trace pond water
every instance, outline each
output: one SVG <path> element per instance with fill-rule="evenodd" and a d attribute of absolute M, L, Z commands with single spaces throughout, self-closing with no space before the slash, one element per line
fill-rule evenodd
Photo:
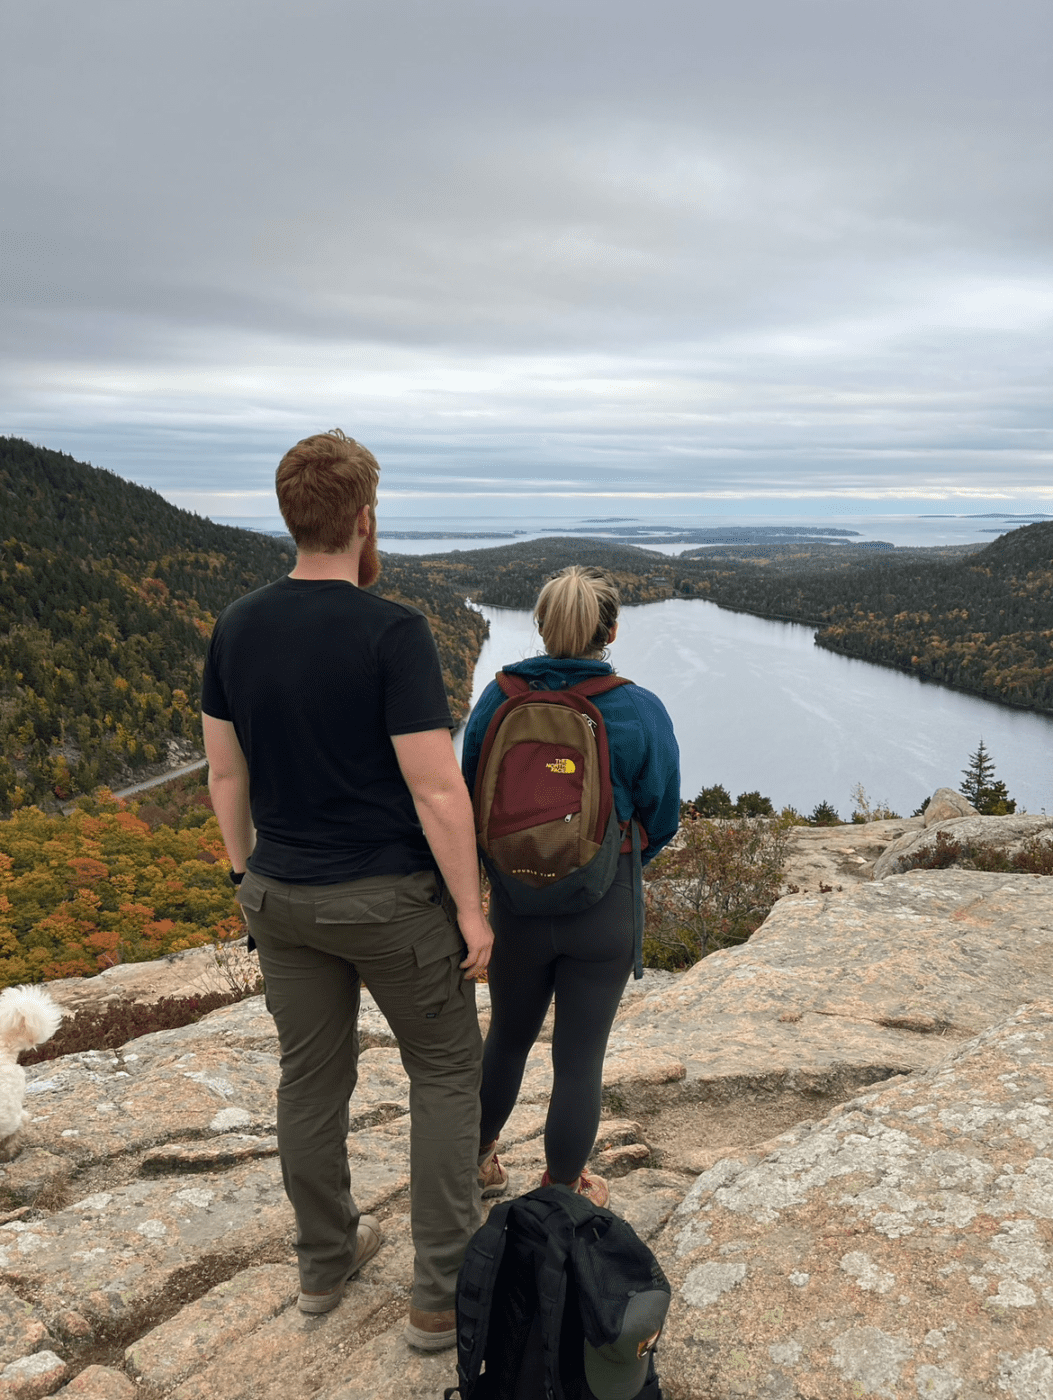
<path fill-rule="evenodd" d="M 703 601 L 675 599 L 624 610 L 610 659 L 618 671 L 658 694 L 671 714 L 681 748 L 683 796 L 692 798 L 702 787 L 721 782 L 732 794 L 758 789 L 779 807 L 790 803 L 805 814 L 827 799 L 846 820 L 852 812 L 851 790 L 860 782 L 870 797 L 907 816 L 939 786 L 955 787 L 981 736 L 1020 811 L 1053 811 L 1053 717 L 1019 711 L 924 682 L 903 673 L 830 653 L 814 645 L 812 629 L 731 612 Z M 524 611 L 482 607 L 492 629 L 476 668 L 473 702 L 500 666 L 542 651 L 530 614 Z"/>

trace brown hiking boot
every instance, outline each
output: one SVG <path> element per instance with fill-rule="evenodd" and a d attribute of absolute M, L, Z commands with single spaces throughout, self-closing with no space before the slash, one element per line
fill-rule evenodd
<path fill-rule="evenodd" d="M 583 1171 L 574 1183 L 556 1183 L 552 1181 L 547 1169 L 540 1183 L 542 1187 L 557 1184 L 565 1184 L 573 1191 L 588 1198 L 597 1208 L 608 1208 L 610 1197 L 609 1189 L 605 1179 L 595 1175 L 590 1176 Z"/>
<path fill-rule="evenodd" d="M 419 1350 L 430 1352 L 445 1350 L 457 1344 L 456 1313 L 454 1309 L 439 1311 L 421 1310 L 411 1306 L 408 1320 L 404 1329 L 404 1338 L 409 1345 Z"/>
<path fill-rule="evenodd" d="M 354 1259 L 347 1275 L 334 1288 L 323 1293 L 309 1293 L 301 1290 L 298 1297 L 298 1307 L 301 1312 L 309 1314 L 319 1314 L 329 1312 L 338 1305 L 343 1298 L 346 1282 L 370 1259 L 376 1254 L 383 1239 L 379 1224 L 372 1215 L 362 1215 L 358 1223 Z"/>

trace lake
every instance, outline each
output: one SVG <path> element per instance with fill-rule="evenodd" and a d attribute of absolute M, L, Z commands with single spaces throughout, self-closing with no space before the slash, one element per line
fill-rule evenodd
<path fill-rule="evenodd" d="M 901 815 L 908 815 L 939 786 L 955 787 L 981 736 L 1019 809 L 1053 812 L 1053 717 L 1018 711 L 931 684 L 900 672 L 833 654 L 813 645 L 813 629 L 730 612 L 704 601 L 675 599 L 623 610 L 610 658 L 617 671 L 659 694 L 671 714 L 681 748 L 683 797 L 691 798 L 704 786 L 722 783 L 732 794 L 758 789 L 780 807 L 789 803 L 807 815 L 820 800 L 828 800 L 846 820 L 852 813 L 851 789 L 860 781 L 871 799 L 887 802 Z M 476 667 L 473 702 L 500 666 L 543 650 L 528 611 L 482 607 L 492 629 Z"/>

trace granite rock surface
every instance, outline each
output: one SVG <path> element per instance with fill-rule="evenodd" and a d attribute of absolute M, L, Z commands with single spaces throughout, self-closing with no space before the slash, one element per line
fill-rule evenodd
<path fill-rule="evenodd" d="M 923 821 L 926 828 L 944 820 L 979 815 L 977 808 L 961 793 L 951 788 L 943 787 L 936 790 L 925 806 L 923 814 Z"/>
<path fill-rule="evenodd" d="M 949 1039 L 968 1037 L 1012 1012 L 1027 995 L 1053 995 L 1053 879 L 949 870 L 909 874 L 822 895 L 793 895 L 780 900 L 762 927 L 742 947 L 716 952 L 680 976 L 674 986 L 648 995 L 620 1010 L 609 1043 L 608 1058 L 662 1051 L 685 1063 L 685 1079 L 671 1088 L 653 1087 L 648 1096 L 700 1101 L 732 1095 L 796 1092 L 841 1095 L 896 1074 L 928 1068 L 946 1053 Z"/>
<path fill-rule="evenodd" d="M 788 834 L 788 849 L 784 888 L 787 892 L 820 893 L 824 887 L 832 891 L 851 888 L 872 878 L 875 863 L 890 844 L 904 836 L 921 830 L 925 824 L 922 817 L 909 818 L 890 818 L 867 823 L 853 823 L 831 827 L 794 826 Z"/>
<path fill-rule="evenodd" d="M 842 1400 L 863 1395 L 1047 1400 L 1053 1393 L 1053 1000 L 1028 1004 L 922 1073 L 852 1100 L 819 1124 L 786 1134 L 781 1144 L 754 1166 L 726 1159 L 699 1177 L 656 1244 L 675 1287 L 661 1370 L 671 1398 L 744 1395 L 784 1400 Z"/>

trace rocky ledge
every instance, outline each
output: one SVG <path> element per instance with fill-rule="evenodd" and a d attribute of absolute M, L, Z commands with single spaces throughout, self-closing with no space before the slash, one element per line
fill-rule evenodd
<path fill-rule="evenodd" d="M 818 1124 L 788 1132 L 756 1165 L 725 1158 L 699 1177 L 654 1247 L 668 1265 L 676 1293 L 662 1358 L 671 1396 L 762 1396 L 769 1400 L 870 1395 L 1049 1400 L 1053 1385 L 1053 1000 L 1031 1003 L 951 1053 L 930 1069 L 849 1101 Z"/>
<path fill-rule="evenodd" d="M 712 956 L 680 977 L 651 973 L 629 996 L 616 1022 L 605 1069 L 606 1112 L 595 1160 L 612 1178 L 612 1203 L 653 1246 L 674 1283 L 675 1300 L 659 1362 L 669 1400 L 829 1400 L 866 1395 L 1050 1400 L 1053 1380 L 1053 878 L 950 871 L 912 873 L 784 899 L 744 947 Z M 16 1157 L 0 1167 L 0 1397 L 76 1396 L 94 1400 L 390 1400 L 439 1396 L 452 1379 L 452 1355 L 417 1356 L 400 1340 L 409 1284 L 407 1085 L 391 1035 L 373 1006 L 364 1011 L 365 1044 L 348 1146 L 356 1197 L 382 1219 L 386 1242 L 331 1315 L 307 1319 L 295 1309 L 297 1279 L 274 1141 L 275 1035 L 261 998 L 252 998 L 183 1028 L 137 1039 L 120 1052 L 74 1055 L 28 1069 L 31 1121 Z M 549 1084 L 547 1044 L 532 1053 L 523 1094 L 502 1145 L 517 1190 L 533 1186 L 541 1171 L 543 1112 Z"/>

